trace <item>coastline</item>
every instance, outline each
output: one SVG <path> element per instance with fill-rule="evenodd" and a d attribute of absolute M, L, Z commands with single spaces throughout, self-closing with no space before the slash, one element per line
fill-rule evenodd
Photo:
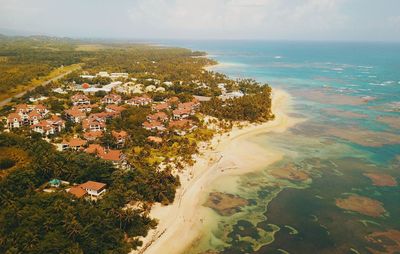
<path fill-rule="evenodd" d="M 271 132 L 283 132 L 301 120 L 287 116 L 291 106 L 291 96 L 283 90 L 273 89 L 272 100 L 272 109 L 275 115 L 275 120 L 260 124 L 251 124 L 240 129 L 236 127 L 229 132 L 215 136 L 207 147 L 200 149 L 200 153 L 196 157 L 196 164 L 179 174 L 181 186 L 177 191 L 174 203 L 167 206 L 155 205 L 151 208 L 150 217 L 158 219 L 159 223 L 156 229 L 149 231 L 146 237 L 142 238 L 143 246 L 138 250 L 134 250 L 130 254 L 139 253 L 149 254 L 158 253 L 180 253 L 190 246 L 192 242 L 198 238 L 205 223 L 212 225 L 212 221 L 207 221 L 208 216 L 203 215 L 212 211 L 202 205 L 210 192 L 213 184 L 221 177 L 239 175 L 258 170 L 281 159 L 283 154 L 273 149 L 273 147 L 265 148 L 247 140 L 259 134 Z"/>

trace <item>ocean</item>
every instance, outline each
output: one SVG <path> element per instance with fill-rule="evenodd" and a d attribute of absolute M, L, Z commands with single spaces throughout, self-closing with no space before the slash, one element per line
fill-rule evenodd
<path fill-rule="evenodd" d="M 210 58 L 217 60 L 221 64 L 212 69 L 234 78 L 252 78 L 276 88 L 284 89 L 294 97 L 292 116 L 307 119 L 284 133 L 258 135 L 250 140 L 260 145 L 272 144 L 286 155 L 281 161 L 268 166 L 263 170 L 241 176 L 233 194 L 250 201 L 234 215 L 217 216 L 218 226 L 202 238 L 189 252 L 194 253 L 372 253 L 400 253 L 400 44 L 391 43 L 353 42 L 203 41 L 164 41 L 163 44 L 183 47 L 207 52 Z"/>

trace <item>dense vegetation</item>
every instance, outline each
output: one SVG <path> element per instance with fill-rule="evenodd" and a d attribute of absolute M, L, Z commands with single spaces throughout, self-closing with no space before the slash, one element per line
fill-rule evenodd
<path fill-rule="evenodd" d="M 0 182 L 0 226 L 0 253 L 9 253 L 126 253 L 131 248 L 137 246 L 138 242 L 134 240 L 126 240 L 141 235 L 145 235 L 148 229 L 155 226 L 155 222 L 136 210 L 120 209 L 132 201 L 157 202 L 167 203 L 173 201 L 176 186 L 179 181 L 167 171 L 160 172 L 152 171 L 132 171 L 125 173 L 117 170 L 109 163 L 83 153 L 71 153 L 58 152 L 48 143 L 35 137 L 31 139 L 9 134 L 0 134 L 0 147 L 17 147 L 27 152 L 31 158 L 31 163 L 24 167 L 18 168 Z M 80 182 L 88 180 L 95 180 L 107 183 L 110 187 L 110 193 L 103 199 L 95 203 L 82 200 L 74 200 L 65 192 L 50 194 L 37 191 L 41 185 L 55 176 L 73 182 Z"/>
<path fill-rule="evenodd" d="M 220 119 L 226 119 L 234 121 L 238 121 L 263 122 L 274 118 L 274 116 L 271 110 L 271 90 L 269 86 L 264 86 L 259 92 L 252 94 L 248 94 L 244 96 L 239 98 L 223 100 L 219 98 L 214 97 L 209 101 L 202 104 L 201 111 L 205 114 L 216 117 Z"/>

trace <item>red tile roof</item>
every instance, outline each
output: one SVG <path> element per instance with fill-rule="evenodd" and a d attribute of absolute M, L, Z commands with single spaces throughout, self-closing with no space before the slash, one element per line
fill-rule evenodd
<path fill-rule="evenodd" d="M 84 189 L 88 189 L 98 191 L 107 186 L 106 185 L 106 184 L 98 182 L 92 181 L 88 181 L 84 183 L 79 185 L 80 188 Z"/>
<path fill-rule="evenodd" d="M 79 186 L 73 186 L 75 187 L 71 187 L 68 192 L 72 194 L 78 198 L 80 198 L 86 195 L 87 193 L 86 191 Z"/>

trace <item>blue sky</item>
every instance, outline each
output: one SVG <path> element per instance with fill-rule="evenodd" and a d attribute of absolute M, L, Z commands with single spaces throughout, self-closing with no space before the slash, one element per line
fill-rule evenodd
<path fill-rule="evenodd" d="M 400 41 L 400 0 L 115 0 L 111 1 L 101 0 L 0 0 L 0 32 L 12 34 L 40 34 L 60 36 L 77 37 L 148 39 L 254 39 L 277 40 L 337 40 Z"/>

